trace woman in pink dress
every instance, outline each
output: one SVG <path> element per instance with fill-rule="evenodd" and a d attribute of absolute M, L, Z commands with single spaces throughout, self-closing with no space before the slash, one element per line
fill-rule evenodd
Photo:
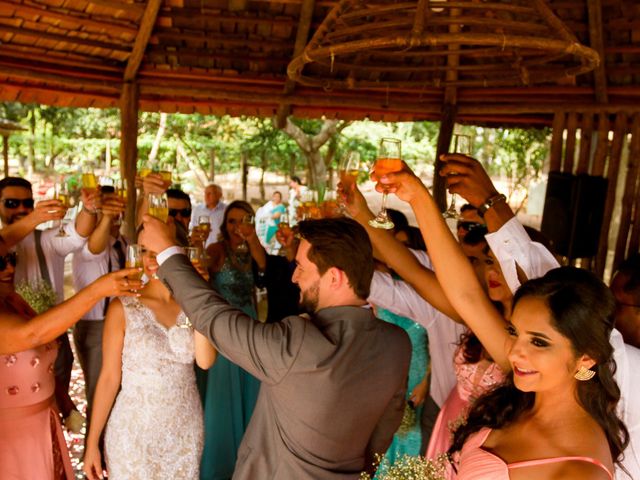
<path fill-rule="evenodd" d="M 134 295 L 133 288 L 140 288 L 140 282 L 126 281 L 126 275 L 132 273 L 135 269 L 128 269 L 104 276 L 79 292 L 75 296 L 40 315 L 36 314 L 14 290 L 13 279 L 16 260 L 15 253 L 7 253 L 5 245 L 0 241 L 0 479 L 70 480 L 74 477 L 62 431 L 58 412 L 54 402 L 54 383 L 53 364 L 56 358 L 58 346 L 55 340 L 95 304 L 107 296 Z"/>
<path fill-rule="evenodd" d="M 505 371 L 511 372 L 505 383 L 476 400 L 464 423 L 456 431 L 451 453 L 461 450 L 458 463 L 459 480 L 586 479 L 600 480 L 610 479 L 628 441 L 628 431 L 615 412 L 621 393 L 612 375 L 615 369 L 609 337 L 613 327 L 612 319 L 615 303 L 606 285 L 588 271 L 569 267 L 553 269 L 543 277 L 525 282 L 515 294 L 510 322 L 505 329 L 503 317 L 488 300 L 467 259 L 451 235 L 433 198 L 419 179 L 406 168 L 402 172 L 381 178 L 382 183 L 412 206 L 424 237 L 439 281 L 448 299 L 496 363 Z"/>
<path fill-rule="evenodd" d="M 457 427 L 465 422 L 468 410 L 475 400 L 491 389 L 503 383 L 506 377 L 504 371 L 493 361 L 476 336 L 470 330 L 462 338 L 453 360 L 455 368 L 457 383 L 440 410 L 429 442 L 426 454 L 426 458 L 436 458 L 440 455 L 447 453 L 451 445 L 453 433 Z M 508 322 L 511 312 L 513 296 L 507 285 L 499 265 L 484 238 L 485 229 L 477 228 L 466 235 L 461 245 L 463 250 L 473 266 L 477 277 L 483 281 L 488 297 Z M 451 469 L 448 473 L 449 478 L 456 476 Z"/>

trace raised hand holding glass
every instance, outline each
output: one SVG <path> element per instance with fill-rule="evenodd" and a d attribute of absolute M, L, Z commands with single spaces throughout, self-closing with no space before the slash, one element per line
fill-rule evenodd
<path fill-rule="evenodd" d="M 378 178 L 388 174 L 398 172 L 402 170 L 401 147 L 401 143 L 399 139 L 383 138 L 381 141 L 377 159 L 372 169 Z M 383 192 L 381 208 L 376 217 L 368 222 L 373 228 L 389 229 L 393 229 L 394 225 L 388 216 L 386 209 L 387 193 L 386 188 Z"/>

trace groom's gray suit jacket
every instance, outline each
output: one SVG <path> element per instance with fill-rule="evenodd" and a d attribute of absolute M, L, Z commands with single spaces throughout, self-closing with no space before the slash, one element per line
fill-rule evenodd
<path fill-rule="evenodd" d="M 296 316 L 288 317 L 277 323 L 265 324 L 253 320 L 241 311 L 232 307 L 197 274 L 184 255 L 176 254 L 165 260 L 158 273 L 199 332 L 208 337 L 220 353 L 258 378 L 262 383 L 255 411 L 239 448 L 234 479 L 258 480 L 357 479 L 361 471 L 367 468 L 373 452 L 385 452 L 403 416 L 407 376 L 412 346 L 404 330 L 376 318 L 370 309 L 353 306 L 332 307 L 319 310 L 311 320 Z"/>

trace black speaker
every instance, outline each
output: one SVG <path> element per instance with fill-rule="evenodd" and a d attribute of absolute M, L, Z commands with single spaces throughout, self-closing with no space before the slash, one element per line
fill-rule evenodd
<path fill-rule="evenodd" d="M 606 178 L 582 174 L 578 175 L 556 172 L 549 172 L 541 230 L 549 239 L 556 253 L 571 258 L 593 257 L 597 253 L 599 240 L 603 219 L 608 183 Z"/>

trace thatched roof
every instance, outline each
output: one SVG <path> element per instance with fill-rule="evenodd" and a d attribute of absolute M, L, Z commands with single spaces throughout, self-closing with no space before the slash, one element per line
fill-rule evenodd
<path fill-rule="evenodd" d="M 391 121 L 439 118 L 445 95 L 445 87 L 419 81 L 389 87 L 380 74 L 370 73 L 368 88 L 301 86 L 287 78 L 287 66 L 303 49 L 336 3 L 326 0 L 154 0 L 143 2 L 115 0 L 0 0 L 0 100 L 82 107 L 116 107 L 125 81 L 137 80 L 140 86 L 140 109 L 151 111 L 268 116 L 291 114 L 302 117 L 335 116 L 342 118 L 366 118 Z M 548 0 L 549 7 L 583 45 L 592 47 L 603 56 L 600 66 L 590 73 L 548 81 L 538 79 L 529 86 L 459 86 L 454 93 L 460 121 L 550 123 L 555 109 L 568 108 L 596 111 L 605 103 L 611 111 L 633 109 L 640 92 L 640 3 L 636 0 Z M 419 65 L 409 49 L 402 59 L 408 67 Z M 397 74 L 410 81 L 413 74 L 405 69 Z M 477 6 L 486 2 L 457 0 L 461 6 L 470 1 Z M 511 3 L 494 0 L 495 5 Z"/>

